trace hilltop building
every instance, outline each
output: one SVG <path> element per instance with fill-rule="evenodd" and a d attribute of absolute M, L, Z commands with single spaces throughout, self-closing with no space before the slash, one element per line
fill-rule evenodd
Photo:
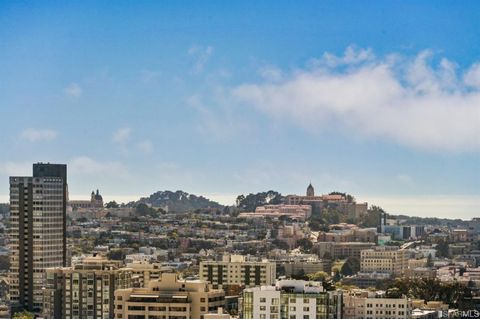
<path fill-rule="evenodd" d="M 68 203 L 72 210 L 85 209 L 103 209 L 104 207 L 103 197 L 100 194 L 98 188 L 96 191 L 92 191 L 91 195 L 90 200 L 70 200 Z"/>
<path fill-rule="evenodd" d="M 354 218 L 358 218 L 367 213 L 368 207 L 368 203 L 357 203 L 352 197 L 345 194 L 338 193 L 334 193 L 317 196 L 316 197 L 314 188 L 310 182 L 307 188 L 305 196 L 297 195 L 286 195 L 286 205 L 311 205 L 314 213 L 321 213 L 324 208 L 334 208 Z"/>

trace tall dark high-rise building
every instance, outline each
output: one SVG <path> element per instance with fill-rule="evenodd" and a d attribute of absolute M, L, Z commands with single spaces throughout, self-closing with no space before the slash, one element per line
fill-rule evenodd
<path fill-rule="evenodd" d="M 23 310 L 37 312 L 41 311 L 43 300 L 44 276 L 44 269 L 51 267 L 61 267 L 66 266 L 66 207 L 68 194 L 67 181 L 67 167 L 63 164 L 38 163 L 33 165 L 33 177 L 10 177 L 10 227 L 9 231 L 10 265 L 9 279 L 10 283 L 10 296 L 12 312 Z"/>

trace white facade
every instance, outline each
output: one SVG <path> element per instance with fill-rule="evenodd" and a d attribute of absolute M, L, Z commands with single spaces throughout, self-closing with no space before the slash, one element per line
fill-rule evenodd
<path fill-rule="evenodd" d="M 264 286 L 246 289 L 244 290 L 243 295 L 242 314 L 244 319 L 279 319 L 283 318 L 296 319 L 312 319 L 335 318 L 341 318 L 342 299 L 342 295 L 341 291 L 329 292 L 324 291 L 322 286 L 317 282 L 309 282 L 301 280 L 282 280 L 277 282 L 276 286 Z"/>

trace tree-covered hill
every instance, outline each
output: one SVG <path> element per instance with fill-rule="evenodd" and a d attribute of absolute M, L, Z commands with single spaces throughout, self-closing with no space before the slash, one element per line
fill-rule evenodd
<path fill-rule="evenodd" d="M 202 196 L 199 196 L 179 190 L 174 192 L 172 191 L 166 190 L 164 191 L 158 191 L 147 197 L 142 198 L 136 202 L 129 203 L 129 206 L 135 206 L 141 203 L 171 211 L 181 212 L 188 211 L 193 211 L 199 209 L 213 208 L 214 209 L 223 209 L 224 206 L 214 201 L 212 201 Z"/>

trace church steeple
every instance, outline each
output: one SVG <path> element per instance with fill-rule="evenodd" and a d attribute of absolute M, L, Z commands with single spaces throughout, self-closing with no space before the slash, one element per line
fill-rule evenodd
<path fill-rule="evenodd" d="M 306 195 L 306 196 L 310 197 L 313 197 L 314 195 L 314 187 L 312 186 L 311 181 L 307 188 Z"/>

